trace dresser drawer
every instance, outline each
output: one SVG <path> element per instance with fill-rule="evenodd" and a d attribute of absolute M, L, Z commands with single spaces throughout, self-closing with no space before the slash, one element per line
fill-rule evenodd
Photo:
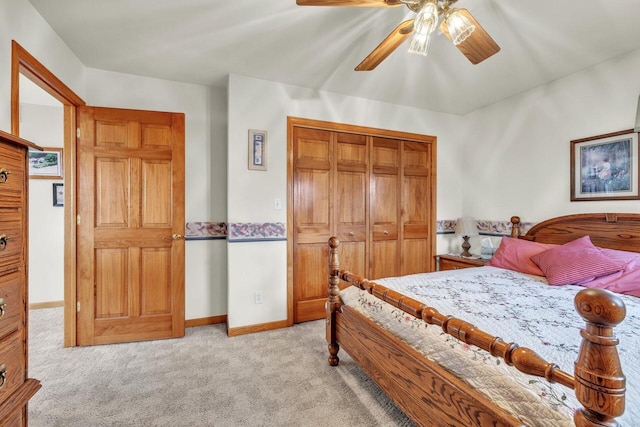
<path fill-rule="evenodd" d="M 15 148 L 2 143 L 0 143 L 0 206 L 21 206 L 24 195 L 25 175 L 25 155 L 24 150 Z"/>
<path fill-rule="evenodd" d="M 0 402 L 2 402 L 21 385 L 25 380 L 25 374 L 26 368 L 24 351 L 22 339 L 22 333 L 17 332 L 0 341 L 0 384 Z"/>
<path fill-rule="evenodd" d="M 16 209 L 0 208 L 0 273 L 5 266 L 22 263 L 22 253 L 24 244 L 23 239 L 23 231 L 22 214 L 20 209 Z M 2 197 L 0 191 L 0 198 Z"/>
<path fill-rule="evenodd" d="M 484 265 L 485 261 L 480 259 L 471 258 L 465 258 L 446 255 L 438 255 L 439 269 L 440 271 L 461 269 L 465 268 L 480 267 Z"/>
<path fill-rule="evenodd" d="M 16 331 L 22 327 L 22 320 L 25 314 L 22 291 L 23 285 L 23 271 L 16 271 L 0 277 L 0 339 Z"/>

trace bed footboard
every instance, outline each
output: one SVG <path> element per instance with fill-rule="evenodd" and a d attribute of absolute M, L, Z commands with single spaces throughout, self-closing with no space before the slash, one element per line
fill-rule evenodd
<path fill-rule="evenodd" d="M 583 408 L 574 415 L 574 422 L 577 427 L 617 426 L 616 418 L 623 414 L 625 403 L 625 381 L 617 351 L 618 340 L 614 336 L 614 327 L 622 321 L 626 314 L 626 309 L 621 299 L 609 292 L 598 289 L 584 289 L 575 296 L 575 308 L 587 324 L 581 331 L 582 343 L 574 368 L 574 376 L 560 370 L 558 366 L 545 360 L 532 350 L 513 343 L 506 343 L 500 338 L 483 331 L 461 319 L 439 313 L 436 309 L 361 277 L 340 269 L 338 257 L 339 240 L 333 236 L 329 241 L 330 250 L 329 265 L 329 295 L 326 307 L 327 313 L 327 338 L 329 353 L 329 365 L 336 366 L 339 362 L 338 354 L 340 347 L 339 339 L 346 340 L 343 344 L 349 351 L 348 334 L 338 337 L 337 324 L 343 329 L 348 329 L 347 318 L 336 321 L 342 310 L 339 285 L 341 279 L 350 283 L 403 311 L 430 324 L 439 326 L 446 333 L 466 343 L 483 349 L 524 373 L 544 378 L 549 381 L 559 383 L 574 390 Z M 379 384 L 410 417 L 413 408 L 404 407 L 396 392 L 390 394 L 383 384 Z M 370 348 L 371 356 L 359 354 L 360 361 L 367 359 L 368 365 L 381 358 L 375 356 L 376 348 Z M 384 372 L 386 368 L 384 360 L 374 370 Z M 422 380 L 419 375 L 413 379 L 416 385 Z M 478 393 L 470 390 L 469 395 L 476 398 Z M 448 375 L 443 372 L 443 381 L 448 381 Z M 378 327 L 370 321 L 372 329 Z M 367 333 L 381 333 L 374 330 Z M 502 411 L 497 408 L 496 413 Z M 420 420 L 413 419 L 420 424 Z"/>

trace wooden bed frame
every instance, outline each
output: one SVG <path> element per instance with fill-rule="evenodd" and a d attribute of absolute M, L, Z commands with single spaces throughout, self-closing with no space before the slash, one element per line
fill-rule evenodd
<path fill-rule="evenodd" d="M 502 340 L 460 319 L 444 315 L 422 303 L 340 268 L 338 260 L 338 238 L 332 237 L 329 241 L 330 248 L 329 271 L 329 296 L 327 304 L 327 337 L 330 365 L 335 366 L 339 363 L 338 352 L 341 346 L 354 360 L 417 425 L 440 426 L 523 426 L 522 422 L 452 374 L 350 307 L 343 305 L 339 294 L 340 280 L 353 284 L 411 315 L 428 323 L 441 326 L 444 331 L 457 339 L 484 349 L 522 372 L 562 384 L 574 390 L 583 408 L 574 415 L 574 422 L 577 427 L 617 426 L 616 418 L 623 414 L 625 407 L 625 380 L 619 360 L 613 328 L 625 318 L 626 310 L 622 300 L 612 293 L 598 289 L 584 289 L 575 296 L 576 309 L 587 325 L 581 330 L 582 342 L 573 375 L 560 370 L 557 365 L 545 361 L 532 350 Z M 562 216 L 539 223 L 530 229 L 525 236 L 520 236 L 520 217 L 512 217 L 512 236 L 543 243 L 563 244 L 588 234 L 596 246 L 640 253 L 640 214 L 605 214 L 599 213 Z"/>

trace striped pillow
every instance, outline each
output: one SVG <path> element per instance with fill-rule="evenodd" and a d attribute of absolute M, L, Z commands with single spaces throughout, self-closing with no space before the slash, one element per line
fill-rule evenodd
<path fill-rule="evenodd" d="M 550 285 L 561 285 L 574 284 L 624 270 L 625 263 L 619 260 L 615 260 L 607 256 L 597 247 L 592 244 L 589 236 L 584 236 L 571 242 L 542 252 L 531 257 L 532 261 L 541 269 Z"/>

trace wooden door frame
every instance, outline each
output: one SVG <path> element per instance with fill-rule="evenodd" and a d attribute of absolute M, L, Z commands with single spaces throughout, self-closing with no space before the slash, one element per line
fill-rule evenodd
<path fill-rule="evenodd" d="M 63 181 L 65 189 L 64 200 L 64 234 L 65 238 L 64 249 L 64 347 L 76 346 L 76 213 L 76 108 L 85 105 L 84 101 L 16 41 L 12 39 L 11 90 L 11 133 L 19 137 L 19 78 L 22 74 L 45 91 L 63 104 L 64 138 L 63 150 L 65 154 L 63 158 L 65 172 Z"/>
<path fill-rule="evenodd" d="M 294 147 L 293 132 L 294 127 L 299 127 L 346 133 L 354 133 L 374 137 L 381 137 L 399 140 L 432 144 L 433 167 L 432 174 L 432 183 L 434 191 L 430 192 L 430 203 L 433 207 L 431 220 L 435 233 L 436 212 L 436 200 L 437 176 L 436 172 L 437 146 L 437 136 L 419 134 L 354 125 L 288 116 L 287 117 L 287 228 L 287 325 L 292 327 L 294 320 L 293 270 L 294 206 L 293 200 L 294 190 L 293 145 Z M 435 254 L 436 237 L 431 242 L 431 251 Z M 434 259 L 429 261 L 433 263 Z"/>

